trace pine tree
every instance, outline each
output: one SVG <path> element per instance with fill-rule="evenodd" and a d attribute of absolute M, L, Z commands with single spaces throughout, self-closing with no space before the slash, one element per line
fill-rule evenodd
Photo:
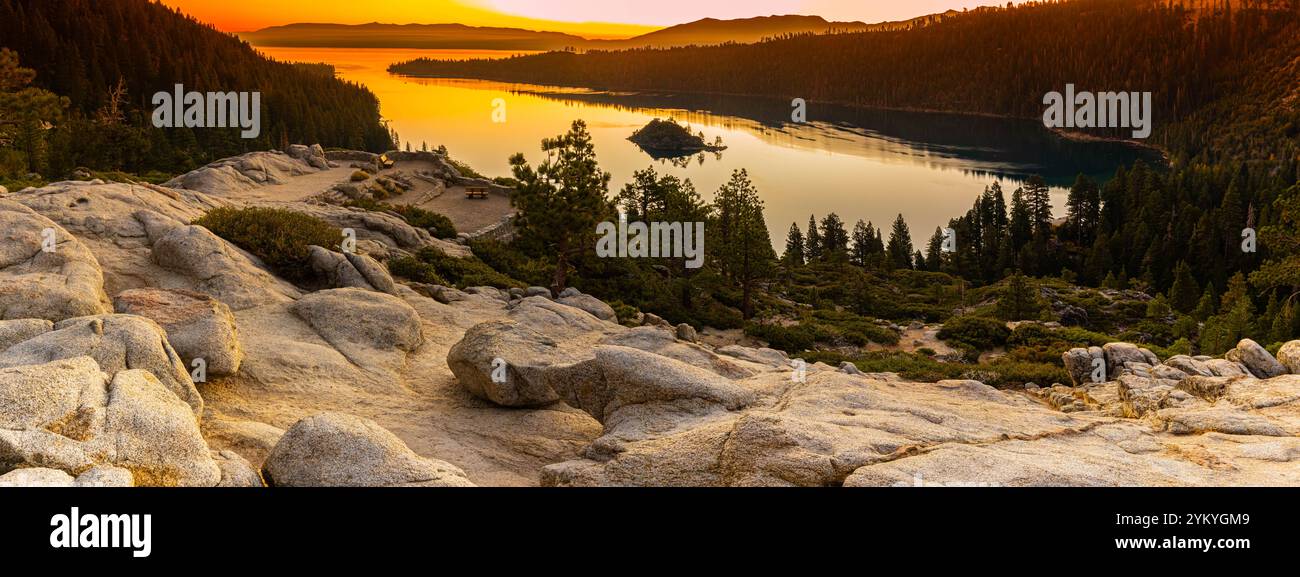
<path fill-rule="evenodd" d="M 47 124 L 59 122 L 70 104 L 69 100 L 46 90 L 30 86 L 36 76 L 34 70 L 19 66 L 19 54 L 6 48 L 0 48 L 0 143 L 12 142 L 17 150 L 23 154 L 29 172 L 38 172 L 45 163 Z"/>
<path fill-rule="evenodd" d="M 875 234 L 870 225 L 859 219 L 856 224 L 852 233 L 851 262 L 856 265 L 864 267 L 868 266 L 873 252 L 874 234 Z"/>
<path fill-rule="evenodd" d="M 782 258 L 788 265 L 801 266 L 805 263 L 805 240 L 804 236 L 796 223 L 792 223 L 788 233 L 785 251 Z"/>
<path fill-rule="evenodd" d="M 552 254 L 553 264 L 551 290 L 556 296 L 566 288 L 571 259 L 591 247 L 597 223 L 610 212 L 605 200 L 611 175 L 601 170 L 597 164 L 593 142 L 584 121 L 576 120 L 565 135 L 543 141 L 542 148 L 548 159 L 534 170 L 520 153 L 510 159 L 515 179 L 519 184 L 510 201 L 519 210 L 515 223 L 520 235 L 540 240 Z"/>
<path fill-rule="evenodd" d="M 945 238 L 942 228 L 936 227 L 935 233 L 930 239 L 927 245 L 927 251 L 925 260 L 926 270 L 937 272 L 942 268 L 943 258 L 943 251 L 942 249 Z"/>
<path fill-rule="evenodd" d="M 998 317 L 1008 321 L 1017 321 L 1037 318 L 1041 311 L 1042 305 L 1037 289 L 1031 285 L 1023 275 L 1017 271 L 1009 279 L 998 300 L 997 307 Z"/>
<path fill-rule="evenodd" d="M 895 268 L 910 269 L 912 265 L 913 247 L 909 228 L 902 214 L 899 214 L 894 222 L 886 251 L 891 265 Z"/>
<path fill-rule="evenodd" d="M 1100 211 L 1101 207 L 1100 190 L 1096 182 L 1083 174 L 1079 174 L 1069 192 L 1067 203 L 1067 221 L 1072 240 L 1084 246 L 1091 244 L 1100 223 Z"/>
<path fill-rule="evenodd" d="M 771 262 L 775 260 L 763 213 L 763 202 L 744 169 L 735 170 L 729 182 L 723 185 L 715 196 L 715 204 L 718 220 L 728 222 L 729 231 L 719 259 L 730 276 L 740 283 L 742 290 L 741 314 L 747 319 L 753 316 L 752 300 L 755 287 L 758 281 L 769 274 Z"/>
<path fill-rule="evenodd" d="M 1025 185 L 1026 200 L 1028 204 L 1034 235 L 1048 236 L 1051 232 L 1052 210 L 1049 188 L 1042 176 L 1034 175 L 1028 179 Z"/>
<path fill-rule="evenodd" d="M 662 211 L 665 201 L 664 197 L 665 193 L 660 184 L 660 179 L 652 166 L 646 169 L 634 172 L 632 182 L 627 183 L 616 197 L 616 202 L 627 214 L 629 221 L 637 221 L 650 222 L 658 219 L 656 214 Z"/>
<path fill-rule="evenodd" d="M 1010 237 L 1013 251 L 1017 252 L 1029 242 L 1033 234 L 1033 225 L 1031 209 L 1025 198 L 1024 188 L 1017 188 L 1012 195 L 1009 224 Z"/>
<path fill-rule="evenodd" d="M 1200 290 L 1192 273 L 1190 266 L 1184 261 L 1179 261 L 1174 272 L 1174 281 L 1169 291 L 1169 301 L 1173 309 L 1181 313 L 1189 313 L 1195 309 L 1200 294 Z"/>
<path fill-rule="evenodd" d="M 824 253 L 823 242 L 815 216 L 815 215 L 809 217 L 808 227 L 806 237 L 806 245 L 805 256 L 808 262 L 821 259 Z"/>
<path fill-rule="evenodd" d="M 849 236 L 843 222 L 837 214 L 832 212 L 823 218 L 821 225 L 821 239 L 824 255 L 829 258 L 845 256 L 849 246 Z"/>

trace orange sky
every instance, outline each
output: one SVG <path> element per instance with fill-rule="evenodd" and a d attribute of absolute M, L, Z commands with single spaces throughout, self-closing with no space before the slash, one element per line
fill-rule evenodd
<path fill-rule="evenodd" d="M 300 22 L 363 23 L 372 22 L 401 23 L 460 23 L 479 26 L 501 26 L 560 31 L 592 37 L 625 37 L 640 34 L 658 28 L 708 17 L 736 18 L 776 14 L 802 14 L 819 15 L 831 20 L 858 20 L 870 22 L 905 19 L 920 15 L 987 4 L 988 0 L 595 0 L 381 0 L 374 2 L 351 0 L 161 0 L 225 31 L 250 31 L 270 26 Z"/>

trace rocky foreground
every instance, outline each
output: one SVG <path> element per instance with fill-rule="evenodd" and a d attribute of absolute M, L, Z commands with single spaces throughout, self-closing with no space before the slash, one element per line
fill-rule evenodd
<path fill-rule="evenodd" d="M 430 246 L 463 257 L 469 249 L 411 227 L 395 215 L 341 207 L 331 201 L 347 184 L 325 178 L 346 159 L 299 146 L 286 153 L 256 153 L 214 164 L 161 186 L 68 181 L 0 196 L 0 486 L 148 486 L 797 485 L 801 486 L 960 485 L 1300 485 L 1300 340 L 1287 344 L 1276 358 L 1248 340 L 1223 359 L 1176 357 L 1164 360 L 1124 342 L 1065 353 L 1074 384 L 1005 392 L 974 381 L 907 382 L 892 374 L 863 374 L 852 367 L 800 366 L 776 350 L 700 345 L 689 326 L 672 327 L 649 314 L 643 327 L 625 328 L 606 304 L 572 289 L 553 299 L 546 290 L 457 289 L 395 282 L 383 262 Z M 311 291 L 277 278 L 256 258 L 191 222 L 214 207 L 249 204 L 273 205 L 307 213 L 358 233 L 356 254 L 316 246 L 312 264 L 326 288 Z M 320 194 L 288 201 L 255 192 L 309 178 Z"/>

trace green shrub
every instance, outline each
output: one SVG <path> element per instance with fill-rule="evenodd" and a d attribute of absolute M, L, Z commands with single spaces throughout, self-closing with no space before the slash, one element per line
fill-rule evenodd
<path fill-rule="evenodd" d="M 445 286 L 450 284 L 438 274 L 436 267 L 413 257 L 406 256 L 389 261 L 388 266 L 390 274 L 421 283 Z"/>
<path fill-rule="evenodd" d="M 352 182 L 360 182 L 368 180 L 370 177 L 369 173 L 363 170 L 357 170 L 352 174 L 350 178 Z"/>
<path fill-rule="evenodd" d="M 258 257 L 281 276 L 295 282 L 314 281 L 315 277 L 309 265 L 309 246 L 335 247 L 343 239 L 341 230 L 318 218 L 288 210 L 256 207 L 244 208 L 221 207 L 213 210 L 193 223 L 207 228 L 215 234 Z"/>
<path fill-rule="evenodd" d="M 1006 345 L 1011 333 L 1004 322 L 996 319 L 974 316 L 965 316 L 949 319 L 938 333 L 939 338 L 952 344 L 965 345 L 976 350 L 985 351 Z"/>
<path fill-rule="evenodd" d="M 433 247 L 426 247 L 418 252 L 415 256 L 396 259 L 390 264 L 390 273 L 418 282 L 451 286 L 462 289 L 474 286 L 490 286 L 503 289 L 515 287 L 524 287 L 523 283 L 498 272 L 476 258 L 458 258 L 446 255 Z"/>
<path fill-rule="evenodd" d="M 1009 387 L 1022 386 L 1027 383 L 1034 383 L 1041 386 L 1048 386 L 1058 383 L 1071 383 L 1070 377 L 1062 366 L 1037 362 L 1023 362 L 1004 359 L 1000 359 L 986 365 L 981 365 L 980 369 L 987 374 L 987 378 L 983 379 L 983 383 L 997 387 Z"/>
<path fill-rule="evenodd" d="M 760 324 L 752 323 L 745 326 L 745 334 L 767 341 L 770 347 L 792 354 L 801 353 L 813 348 L 816 338 L 810 329 L 803 325 L 784 326 L 777 324 Z"/>
<path fill-rule="evenodd" d="M 613 301 L 608 303 L 615 312 L 619 323 L 628 326 L 635 326 L 636 319 L 639 312 L 635 307 L 619 301 Z"/>

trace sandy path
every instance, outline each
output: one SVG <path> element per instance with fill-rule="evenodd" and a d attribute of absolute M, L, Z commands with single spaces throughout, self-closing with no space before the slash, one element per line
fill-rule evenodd
<path fill-rule="evenodd" d="M 465 196 L 465 188 L 460 186 L 440 187 L 421 179 L 412 179 L 416 186 L 403 194 L 387 201 L 394 204 L 412 205 L 445 215 L 454 223 L 458 232 L 472 233 L 499 222 L 507 215 L 514 212 L 506 195 L 491 192 L 487 199 L 470 199 Z M 391 174 L 395 172 L 404 172 L 409 175 L 419 170 L 434 168 L 431 163 L 419 161 L 400 162 L 393 168 L 380 174 Z"/>
<path fill-rule="evenodd" d="M 491 193 L 487 199 L 466 199 L 464 186 L 447 187 L 413 176 L 417 171 L 435 168 L 432 163 L 420 161 L 397 162 L 393 168 L 381 171 L 377 176 L 405 176 L 414 184 L 413 188 L 399 196 L 386 200 L 389 204 L 412 205 L 445 215 L 452 221 L 458 232 L 472 233 L 500 222 L 505 216 L 514 212 L 507 195 Z M 346 165 L 324 171 L 291 177 L 281 184 L 264 186 L 240 193 L 240 200 L 268 203 L 283 203 L 300 202 L 325 192 L 337 184 L 349 182 L 356 169 Z"/>

